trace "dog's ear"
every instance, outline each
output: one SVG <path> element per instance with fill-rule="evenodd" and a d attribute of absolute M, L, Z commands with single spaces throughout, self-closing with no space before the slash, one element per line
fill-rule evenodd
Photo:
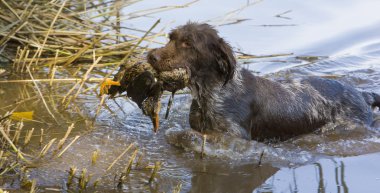
<path fill-rule="evenodd" d="M 236 61 L 231 48 L 229 44 L 225 42 L 222 38 L 219 38 L 217 48 L 216 57 L 218 65 L 218 69 L 225 79 L 224 80 L 224 85 L 228 83 L 233 77 L 235 73 L 236 67 Z"/>

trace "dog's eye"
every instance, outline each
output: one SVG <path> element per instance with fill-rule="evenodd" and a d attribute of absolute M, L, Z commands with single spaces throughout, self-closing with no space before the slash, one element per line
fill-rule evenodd
<path fill-rule="evenodd" d="M 181 45 L 181 47 L 187 48 L 191 46 L 190 45 L 188 42 L 182 42 Z"/>

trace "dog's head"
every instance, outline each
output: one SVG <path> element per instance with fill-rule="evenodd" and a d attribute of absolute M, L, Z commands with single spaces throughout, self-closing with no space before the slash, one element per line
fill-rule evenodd
<path fill-rule="evenodd" d="M 233 78 L 236 68 L 236 62 L 231 47 L 223 39 L 219 37 L 217 32 L 214 28 L 207 24 L 190 23 L 180 26 L 172 31 L 169 36 L 170 40 L 164 47 L 152 50 L 148 55 L 148 62 L 158 71 L 169 71 L 178 68 L 186 68 L 190 74 L 191 79 L 195 79 L 197 82 L 212 81 L 210 82 L 225 84 Z"/>

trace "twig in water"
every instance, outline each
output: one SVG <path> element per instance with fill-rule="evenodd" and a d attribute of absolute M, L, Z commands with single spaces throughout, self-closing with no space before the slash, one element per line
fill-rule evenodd
<path fill-rule="evenodd" d="M 34 78 L 30 70 L 30 69 L 29 65 L 27 68 L 28 74 L 29 72 L 30 78 L 31 78 L 38 93 L 45 107 L 48 112 L 56 122 L 58 122 L 56 118 L 52 112 L 51 113 L 50 109 L 47 104 L 43 96 L 41 91 L 38 86 L 38 85 L 34 80 Z"/>
<path fill-rule="evenodd" d="M 37 183 L 36 179 L 33 179 L 32 182 L 30 189 L 30 193 L 36 193 L 38 189 L 37 189 L 36 185 Z"/>
<path fill-rule="evenodd" d="M 99 155 L 99 149 L 97 149 L 97 150 L 93 152 L 91 161 L 92 165 L 95 165 Z"/>
<path fill-rule="evenodd" d="M 205 147 L 207 138 L 207 136 L 205 133 L 202 138 L 204 140 L 202 140 L 201 155 L 202 160 L 203 159 L 205 154 L 204 151 L 205 151 Z"/>
<path fill-rule="evenodd" d="M 76 135 L 78 136 L 75 136 L 75 138 L 61 151 L 57 156 L 58 158 L 61 157 L 64 152 L 77 140 L 80 136 Z"/>
<path fill-rule="evenodd" d="M 138 149 L 136 149 L 133 153 L 131 157 L 130 156 L 129 164 L 128 162 L 127 167 L 125 171 L 125 175 L 128 175 L 130 172 L 132 168 L 132 166 L 138 152 Z"/>
<path fill-rule="evenodd" d="M 49 143 L 44 146 L 39 155 L 39 157 L 43 158 L 46 154 L 55 141 L 56 139 L 57 138 L 53 138 Z"/>
<path fill-rule="evenodd" d="M 133 147 L 135 143 L 134 142 L 132 143 L 118 156 L 110 165 L 106 170 L 106 172 L 110 170 L 117 161 L 126 153 L 129 149 Z"/>
<path fill-rule="evenodd" d="M 39 143 L 41 147 L 43 142 L 44 129 L 41 129 L 41 133 Z"/>
<path fill-rule="evenodd" d="M 288 10 L 284 12 L 276 15 L 274 16 L 279 18 L 291 20 L 291 18 L 289 17 L 282 16 L 288 13 L 292 12 L 292 10 Z"/>
<path fill-rule="evenodd" d="M 34 128 L 32 128 L 32 129 L 27 131 L 26 136 L 24 141 L 24 145 L 27 145 L 29 143 L 33 133 L 34 132 Z"/>
<path fill-rule="evenodd" d="M 97 117 L 100 112 L 101 109 L 105 101 L 105 98 L 108 96 L 104 95 L 103 95 L 98 106 L 97 111 L 96 109 L 95 119 Z"/>
<path fill-rule="evenodd" d="M 247 59 L 262 58 L 266 58 L 277 57 L 290 56 L 294 54 L 292 53 L 277 54 L 263 55 L 255 55 L 244 53 L 240 51 L 236 51 L 236 53 L 242 54 L 237 56 L 238 59 Z"/>
<path fill-rule="evenodd" d="M 255 25 L 253 26 L 264 27 L 289 27 L 298 26 L 295 24 L 264 24 L 262 25 Z"/>
<path fill-rule="evenodd" d="M 72 181 L 74 178 L 77 171 L 77 168 L 75 166 L 71 166 L 68 172 L 69 173 L 67 183 L 66 182 L 67 187 L 70 187 L 72 183 Z"/>
<path fill-rule="evenodd" d="M 76 99 L 79 94 L 81 90 L 81 89 L 85 83 L 85 81 L 90 73 L 94 67 L 102 58 L 102 56 L 98 57 L 86 72 L 84 75 L 80 85 L 78 89 L 77 90 L 76 94 L 74 95 L 73 99 Z"/>
<path fill-rule="evenodd" d="M 169 99 L 167 108 L 165 116 L 165 119 L 168 119 L 169 114 L 174 98 L 175 92 L 172 92 L 172 94 Z"/>
<path fill-rule="evenodd" d="M 173 193 L 180 193 L 182 188 L 182 183 L 180 183 L 173 189 Z"/>
<path fill-rule="evenodd" d="M 74 123 L 73 123 L 68 127 L 67 131 L 64 136 L 59 142 L 57 146 L 57 150 L 60 150 L 65 142 L 67 138 L 71 132 L 74 127 Z"/>
<path fill-rule="evenodd" d="M 259 162 L 258 163 L 258 167 L 262 166 L 262 159 L 264 155 L 264 150 L 263 150 L 260 155 Z"/>
<path fill-rule="evenodd" d="M 27 163 L 31 163 L 26 159 L 24 158 L 26 157 L 23 157 L 22 153 L 13 143 L 5 132 L 3 127 L 0 127 L 0 131 L 3 136 L 12 148 L 16 153 L 18 157 L 19 157 L 24 161 Z"/>
<path fill-rule="evenodd" d="M 158 171 L 161 167 L 161 164 L 158 160 L 156 163 L 155 161 L 155 166 L 150 177 L 149 182 L 149 183 L 153 182 L 154 179 Z"/>

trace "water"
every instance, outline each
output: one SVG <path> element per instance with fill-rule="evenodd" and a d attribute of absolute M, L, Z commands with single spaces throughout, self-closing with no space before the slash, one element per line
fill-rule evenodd
<path fill-rule="evenodd" d="M 220 136 L 211 137 L 206 145 L 206 157 L 202 160 L 199 153 L 202 137 L 190 132 L 185 134 L 189 140 L 177 140 L 173 134 L 189 128 L 187 118 L 190 102 L 190 95 L 177 95 L 168 120 L 161 119 L 161 127 L 157 134 L 153 133 L 150 120 L 133 104 L 122 98 L 106 101 L 107 108 L 103 108 L 93 123 L 88 117 L 94 117 L 99 100 L 94 94 L 81 95 L 69 111 L 52 110 L 59 119 L 59 124 L 54 122 L 43 107 L 41 102 L 35 98 L 18 106 L 18 111 L 36 111 L 36 122 L 25 123 L 27 128 L 45 128 L 48 133 L 44 140 L 47 141 L 54 137 L 61 139 L 69 123 L 76 122 L 76 127 L 70 137 L 80 134 L 78 141 L 60 158 L 52 159 L 48 156 L 40 161 L 37 167 L 30 171 L 31 178 L 37 178 L 39 185 L 46 188 L 60 188 L 67 175 L 67 170 L 73 165 L 79 169 L 86 168 L 93 175 L 92 180 L 102 177 L 97 192 L 114 192 L 116 185 L 113 175 L 123 169 L 128 161 L 128 157 L 124 156 L 108 173 L 106 169 L 130 143 L 135 142 L 144 156 L 143 161 L 150 164 L 160 160 L 163 165 L 154 184 L 147 184 L 151 171 L 139 170 L 132 170 L 130 179 L 122 186 L 124 192 L 170 192 L 177 184 L 182 184 L 182 192 L 379 192 L 380 176 L 378 172 L 380 165 L 380 128 L 354 128 L 349 125 L 345 128 L 323 133 L 309 134 L 289 141 L 271 145 Z M 297 78 L 304 76 L 325 76 L 347 82 L 363 90 L 380 93 L 380 18 L 377 13 L 380 7 L 380 1 L 326 1 L 298 1 L 294 0 L 276 1 L 210 1 L 200 0 L 186 7 L 153 14 L 125 21 L 123 26 L 147 29 L 160 17 L 161 23 L 157 30 L 168 24 L 171 26 L 163 31 L 168 31 L 174 26 L 184 24 L 189 20 L 202 22 L 206 21 L 217 26 L 221 36 L 231 43 L 235 51 L 258 55 L 277 54 L 291 54 L 286 56 L 251 60 L 240 60 L 242 67 L 250 69 L 260 76 L 265 76 L 272 79 Z M 22 99 L 27 99 L 36 96 L 31 85 L 14 84 L 6 87 L 0 86 L 0 105 L 6 106 Z M 181 5 L 190 1 L 140 1 L 122 10 L 127 19 L 127 14 L 137 10 L 148 9 L 165 5 Z M 57 96 L 71 88 L 71 84 L 61 83 L 51 90 L 49 102 L 61 100 Z M 94 150 L 100 151 L 99 160 L 95 166 L 91 165 L 91 155 Z M 36 142 L 24 151 L 32 152 L 39 148 Z M 313 60 L 306 60 L 301 57 L 306 55 L 321 56 Z M 165 95 L 161 117 L 164 117 L 167 98 Z M 5 180 L 2 187 L 12 187 L 11 182 Z M 263 151 L 262 166 L 258 167 L 259 157 Z M 166 43 L 164 37 L 157 40 Z M 1 108 L 3 112 L 12 108 Z M 161 46 L 154 43 L 152 47 Z M 36 135 L 34 141 L 40 140 Z M 275 16 L 284 13 L 280 18 Z"/>

